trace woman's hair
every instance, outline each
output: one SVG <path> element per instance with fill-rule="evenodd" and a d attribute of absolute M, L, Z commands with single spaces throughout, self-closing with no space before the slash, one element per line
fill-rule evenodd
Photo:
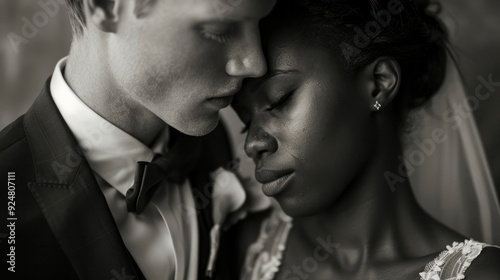
<path fill-rule="evenodd" d="M 400 65 L 402 73 L 400 91 L 394 101 L 402 129 L 405 125 L 408 114 L 411 110 L 423 106 L 438 91 L 444 79 L 447 62 L 447 34 L 443 25 L 436 16 L 440 10 L 439 5 L 428 0 L 279 0 L 270 17 L 263 24 L 267 21 L 274 21 L 287 22 L 297 27 L 303 36 L 329 47 L 344 65 L 347 72 L 353 74 L 380 57 L 391 57 L 397 60 Z M 263 33 L 267 32 L 264 27 Z"/>

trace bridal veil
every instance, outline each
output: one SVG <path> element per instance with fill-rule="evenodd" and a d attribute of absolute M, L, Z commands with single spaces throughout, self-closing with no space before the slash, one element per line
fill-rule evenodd
<path fill-rule="evenodd" d="M 405 142 L 404 160 L 412 187 L 418 201 L 427 212 L 444 224 L 464 235 L 487 243 L 500 245 L 500 208 L 497 195 L 485 154 L 472 112 L 480 106 L 482 102 L 487 102 L 487 96 L 477 93 L 467 97 L 460 73 L 451 54 L 448 58 L 446 77 L 440 90 L 431 101 L 429 106 L 421 109 L 415 113 L 416 127 L 408 136 Z"/>

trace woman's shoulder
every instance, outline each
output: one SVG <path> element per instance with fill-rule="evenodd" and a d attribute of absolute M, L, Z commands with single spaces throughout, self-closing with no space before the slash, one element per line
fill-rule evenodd
<path fill-rule="evenodd" d="M 465 276 L 467 280 L 496 280 L 500 279 L 500 247 L 487 246 L 483 249 L 478 257 L 474 261 L 466 272 Z"/>
<path fill-rule="evenodd" d="M 442 253 L 431 262 L 427 264 L 424 272 L 420 273 L 421 280 L 460 279 L 474 280 L 477 279 L 500 279 L 500 268 L 499 264 L 500 256 L 500 247 L 490 245 L 472 240 L 466 240 L 463 242 L 455 242 L 447 247 Z"/>

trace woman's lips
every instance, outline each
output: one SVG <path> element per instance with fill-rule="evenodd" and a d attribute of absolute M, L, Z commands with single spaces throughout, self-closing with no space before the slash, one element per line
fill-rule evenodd
<path fill-rule="evenodd" d="M 279 171 L 260 169 L 261 170 L 256 170 L 255 174 L 257 181 L 263 184 L 262 189 L 265 195 L 270 196 L 274 196 L 284 190 L 287 184 L 293 176 L 294 173 L 293 170 L 285 170 Z"/>

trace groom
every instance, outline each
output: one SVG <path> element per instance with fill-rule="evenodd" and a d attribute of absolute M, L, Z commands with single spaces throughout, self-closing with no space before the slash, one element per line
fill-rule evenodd
<path fill-rule="evenodd" d="M 9 179 L 9 184 L 2 194 L 2 200 L 11 202 L 7 217 L 9 225 L 9 239 L 2 239 L 2 255 L 7 257 L 6 279 L 166 279 L 171 280 L 204 279 L 210 252 L 209 232 L 212 225 L 212 205 L 206 188 L 210 185 L 209 173 L 230 161 L 229 143 L 223 129 L 218 125 L 219 110 L 229 105 L 245 77 L 260 77 L 266 73 L 266 64 L 261 50 L 258 23 L 272 8 L 274 1 L 259 0 L 67 0 L 74 36 L 70 54 L 59 62 L 38 98 L 26 114 L 0 132 L 0 175 Z M 214 278 L 222 278 L 215 271 Z"/>

